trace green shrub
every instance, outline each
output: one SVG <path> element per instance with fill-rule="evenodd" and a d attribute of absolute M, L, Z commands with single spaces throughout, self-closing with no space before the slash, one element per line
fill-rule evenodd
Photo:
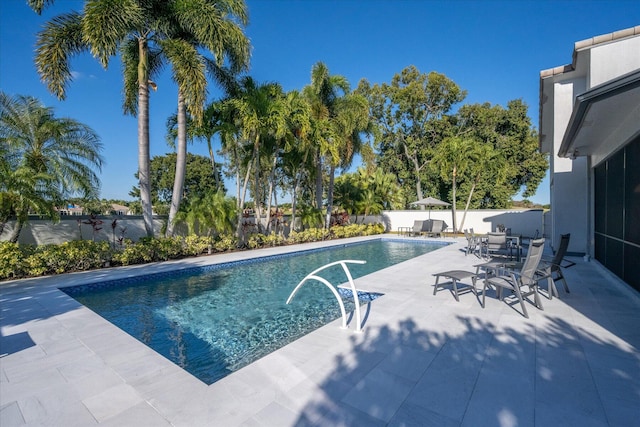
<path fill-rule="evenodd" d="M 127 239 L 122 248 L 112 249 L 107 241 L 96 242 L 88 240 L 71 241 L 58 245 L 52 244 L 39 246 L 29 245 L 20 245 L 8 242 L 0 242 L 0 280 L 55 274 L 94 269 L 110 265 L 131 265 L 179 258 L 185 256 L 196 256 L 214 249 L 218 252 L 223 252 L 236 249 L 238 244 L 237 239 L 232 235 L 220 235 L 214 240 L 209 237 L 194 236 L 165 238 L 142 238 L 136 244 Z M 329 230 L 322 228 L 313 228 L 298 232 L 292 231 L 287 240 L 274 232 L 268 235 L 254 234 L 249 237 L 247 244 L 250 249 L 294 243 L 302 243 L 318 241 L 334 238 L 341 238 L 385 233 L 384 224 L 350 225 L 333 227 Z"/>
<path fill-rule="evenodd" d="M 213 246 L 213 241 L 210 237 L 193 235 L 190 235 L 184 238 L 184 251 L 186 255 L 195 256 L 205 253 L 208 253 Z"/>
<path fill-rule="evenodd" d="M 247 239 L 247 247 L 250 249 L 255 249 L 263 247 L 264 243 L 265 235 L 261 233 L 252 233 Z"/>
<path fill-rule="evenodd" d="M 284 237 L 274 232 L 271 232 L 268 236 L 264 236 L 263 242 L 263 246 L 271 246 L 271 247 L 283 245 L 285 241 Z"/>
<path fill-rule="evenodd" d="M 232 235 L 220 235 L 214 243 L 215 250 L 219 252 L 223 252 L 237 248 L 237 242 L 236 238 Z"/>
<path fill-rule="evenodd" d="M 154 261 L 163 261 L 180 258 L 184 256 L 183 238 L 179 236 L 174 237 L 168 237 L 154 238 L 144 242 L 146 244 L 151 245 L 154 253 Z"/>
<path fill-rule="evenodd" d="M 62 243 L 58 245 L 54 244 L 49 244 L 36 247 L 34 252 L 24 258 L 25 274 L 31 276 L 36 276 L 54 274 L 59 274 L 67 272 L 81 271 L 100 268 L 110 261 L 111 257 L 111 252 L 109 243 L 105 241 L 97 242 L 85 240 L 80 240 Z"/>
<path fill-rule="evenodd" d="M 10 279 L 23 277 L 24 273 L 24 254 L 19 245 L 15 243 L 5 241 L 0 243 L 0 279 Z"/>
<path fill-rule="evenodd" d="M 125 265 L 130 265 L 150 262 L 154 261 L 154 252 L 152 246 L 140 243 L 129 245 L 122 250 L 114 253 L 112 257 L 112 261 L 114 264 Z"/>

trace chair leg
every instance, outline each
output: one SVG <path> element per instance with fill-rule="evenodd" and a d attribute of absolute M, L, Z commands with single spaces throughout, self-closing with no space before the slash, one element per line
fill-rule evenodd
<path fill-rule="evenodd" d="M 524 303 L 524 299 L 523 299 L 518 286 L 517 283 L 514 288 L 515 293 L 519 301 L 524 314 L 525 318 L 529 318 L 528 311 L 527 313 L 526 307 Z"/>
<path fill-rule="evenodd" d="M 539 310 L 544 310 L 540 296 L 538 291 L 538 287 L 537 283 L 533 286 L 532 290 L 534 295 L 534 300 L 537 308 L 541 309 Z"/>
<path fill-rule="evenodd" d="M 558 280 L 562 280 L 564 288 L 566 293 L 570 293 L 567 282 L 566 281 L 561 271 L 559 270 L 558 274 L 559 272 Z"/>
<path fill-rule="evenodd" d="M 486 294 L 487 282 L 485 277 L 482 293 L 482 302 L 481 304 L 482 308 L 485 308 L 485 300 Z"/>
<path fill-rule="evenodd" d="M 436 295 L 437 287 L 438 289 L 438 284 L 440 276 L 436 276 L 436 281 L 434 287 L 433 295 Z"/>
<path fill-rule="evenodd" d="M 454 292 L 455 299 L 459 302 L 459 299 L 457 286 L 456 279 L 453 279 L 452 277 L 452 285 Z"/>
<path fill-rule="evenodd" d="M 552 276 L 547 277 L 547 283 L 548 283 L 547 287 L 548 289 L 549 299 L 552 300 L 553 296 L 559 297 L 559 295 L 557 289 L 555 285 L 555 282 Z"/>

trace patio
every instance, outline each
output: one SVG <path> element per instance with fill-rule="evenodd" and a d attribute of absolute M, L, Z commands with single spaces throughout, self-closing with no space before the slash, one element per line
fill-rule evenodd
<path fill-rule="evenodd" d="M 640 416 L 640 295 L 596 263 L 574 259 L 578 264 L 564 271 L 571 291 L 550 301 L 543 297 L 544 312 L 529 304 L 529 320 L 491 295 L 484 310 L 471 292 L 462 292 L 458 303 L 447 289 L 433 294 L 434 273 L 454 269 L 469 269 L 480 260 L 464 254 L 466 239 L 449 240 L 456 243 L 355 281 L 358 288 L 386 294 L 373 302 L 363 334 L 339 328 L 339 319 L 209 386 L 203 383 L 59 291 L 59 287 L 248 257 L 247 252 L 0 284 L 0 423 L 3 427 L 24 425 L 103 426 L 294 426 L 317 425 L 344 426 L 546 426 L 550 425 L 625 426 L 636 424 Z M 251 256 L 292 251 L 296 246 L 252 251 Z"/>

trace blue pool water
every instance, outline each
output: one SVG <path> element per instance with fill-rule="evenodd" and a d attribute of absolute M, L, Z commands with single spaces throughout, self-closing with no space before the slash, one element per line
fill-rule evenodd
<path fill-rule="evenodd" d="M 339 307 L 331 291 L 319 282 L 312 281 L 302 287 L 289 305 L 284 304 L 292 290 L 310 272 L 329 263 L 343 259 L 366 260 L 366 265 L 348 265 L 354 279 L 442 247 L 439 243 L 412 243 L 387 240 L 375 240 L 370 242 L 332 247 L 328 250 L 317 250 L 193 269 L 155 276 L 66 288 L 62 290 L 92 310 L 208 384 L 213 382 L 341 316 Z M 342 267 L 336 266 L 319 274 L 334 285 L 346 282 Z M 353 298 L 344 299 L 346 311 L 353 311 Z"/>

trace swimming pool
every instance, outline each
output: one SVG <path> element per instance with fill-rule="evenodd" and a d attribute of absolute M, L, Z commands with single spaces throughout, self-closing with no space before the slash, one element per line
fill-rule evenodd
<path fill-rule="evenodd" d="M 312 270 L 334 261 L 344 259 L 366 259 L 366 264 L 349 266 L 354 279 L 442 247 L 442 243 L 420 241 L 412 242 L 379 239 L 362 243 L 334 246 L 327 248 L 196 268 L 124 280 L 61 289 L 67 294 L 203 381 L 209 384 L 312 331 L 340 317 L 340 310 L 330 290 L 318 283 L 302 287 L 290 305 L 284 303 L 295 286 Z M 321 276 L 335 284 L 346 281 L 340 266 L 322 272 Z M 347 310 L 354 310 L 353 299 L 348 297 L 343 299 Z"/>

